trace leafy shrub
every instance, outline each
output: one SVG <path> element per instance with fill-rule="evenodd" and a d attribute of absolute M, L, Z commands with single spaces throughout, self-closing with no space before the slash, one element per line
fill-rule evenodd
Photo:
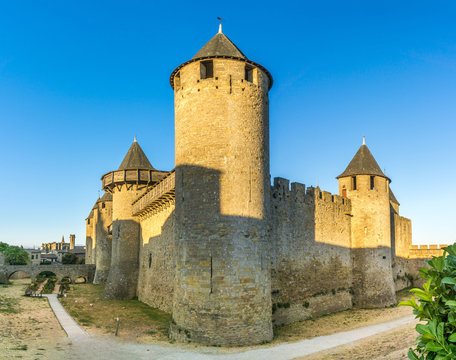
<path fill-rule="evenodd" d="M 76 264 L 78 259 L 74 253 L 66 253 L 62 258 L 62 264 Z"/>
<path fill-rule="evenodd" d="M 44 286 L 41 293 L 46 294 L 52 293 L 55 287 L 56 279 L 54 278 L 49 278 L 47 282 Z"/>
<path fill-rule="evenodd" d="M 10 265 L 26 265 L 29 261 L 29 255 L 25 250 L 20 247 L 16 246 L 6 246 L 8 247 L 4 248 L 3 252 L 7 261 Z"/>
<path fill-rule="evenodd" d="M 410 348 L 408 354 L 409 359 L 414 360 L 447 360 L 456 359 L 456 244 L 444 248 L 443 256 L 435 257 L 425 262 L 431 267 L 420 269 L 420 276 L 428 281 L 423 285 L 423 289 L 417 288 L 409 290 L 419 299 L 417 304 L 414 297 L 398 304 L 413 307 L 414 314 L 422 321 L 426 321 L 426 324 L 417 324 L 416 331 L 420 334 L 417 338 L 418 343 L 415 349 Z"/>

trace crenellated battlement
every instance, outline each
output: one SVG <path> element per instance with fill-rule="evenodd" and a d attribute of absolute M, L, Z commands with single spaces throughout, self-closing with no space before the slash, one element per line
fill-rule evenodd
<path fill-rule="evenodd" d="M 319 204 L 326 203 L 338 206 L 345 211 L 350 211 L 351 207 L 351 203 L 349 199 L 331 193 L 326 191 L 322 191 L 319 187 L 306 187 L 304 183 L 292 182 L 290 187 L 290 180 L 279 177 L 275 177 L 271 190 L 273 199 L 279 201 L 289 199 L 295 199 L 295 201 L 300 201 L 307 203 L 317 203 Z"/>
<path fill-rule="evenodd" d="M 411 245 L 409 249 L 409 258 L 430 258 L 434 256 L 439 256 L 443 255 L 443 248 L 447 247 L 449 245 L 445 244 L 432 244 L 428 245 Z"/>

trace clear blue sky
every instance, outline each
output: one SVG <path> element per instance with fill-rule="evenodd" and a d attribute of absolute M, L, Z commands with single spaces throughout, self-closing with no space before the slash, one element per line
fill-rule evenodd
<path fill-rule="evenodd" d="M 444 243 L 456 240 L 455 230 L 456 78 L 456 3 L 452 1 L 323 1 L 225 1 L 173 1 L 169 2 L 135 1 L 0 1 L 0 241 L 27 246 L 38 245 L 75 233 L 77 244 L 85 243 L 85 220 L 98 195 L 101 174 L 118 168 L 135 135 L 155 168 L 168 170 L 174 167 L 173 93 L 168 78 L 173 69 L 193 56 L 218 30 L 217 16 L 225 17 L 224 32 L 248 57 L 269 69 L 275 79 L 270 96 L 271 174 L 309 185 L 319 184 L 322 189 L 337 193 L 336 176 L 342 172 L 361 144 L 363 135 L 381 167 L 392 180 L 392 187 L 401 205 L 401 214 L 412 219 L 414 243 Z"/>

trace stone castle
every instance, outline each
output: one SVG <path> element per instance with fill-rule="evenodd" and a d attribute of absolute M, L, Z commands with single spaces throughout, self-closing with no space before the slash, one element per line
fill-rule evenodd
<path fill-rule="evenodd" d="M 69 243 L 65 242 L 64 236 L 62 236 L 62 238 L 61 242 L 42 243 L 41 248 L 44 252 L 48 253 L 49 252 L 61 250 L 71 250 L 75 248 L 75 236 L 74 234 L 70 234 L 70 241 Z"/>
<path fill-rule="evenodd" d="M 139 300 L 172 314 L 170 338 L 211 345 L 247 345 L 271 341 L 274 327 L 331 312 L 357 307 L 383 307 L 396 303 L 395 291 L 410 285 L 415 279 L 424 259 L 440 249 L 422 249 L 411 246 L 411 221 L 399 215 L 399 203 L 390 188 L 391 181 L 382 171 L 366 145 L 362 145 L 345 170 L 338 176 L 339 196 L 315 188 L 276 177 L 271 187 L 269 160 L 269 92 L 274 81 L 266 68 L 249 60 L 220 30 L 192 59 L 175 68 L 170 78 L 175 100 L 175 170 L 159 171 L 153 167 L 135 139 L 119 168 L 102 176 L 103 196 L 97 200 L 86 222 L 86 263 L 96 264 L 95 283 L 105 283 L 104 299 L 129 299 L 137 296 Z"/>

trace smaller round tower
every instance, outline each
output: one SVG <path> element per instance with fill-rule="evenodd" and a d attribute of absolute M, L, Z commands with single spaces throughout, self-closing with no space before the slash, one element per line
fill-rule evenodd
<path fill-rule="evenodd" d="M 395 289 L 392 271 L 391 236 L 390 227 L 390 194 L 389 186 L 390 180 L 382 171 L 363 140 L 363 144 L 342 174 L 337 177 L 339 181 L 339 194 L 350 199 L 352 204 L 351 237 L 353 268 L 353 305 L 357 307 L 383 307 L 396 303 Z"/>
<path fill-rule="evenodd" d="M 132 203 L 142 192 L 162 179 L 167 173 L 154 169 L 141 148 L 135 139 L 118 170 L 110 172 L 102 176 L 102 189 L 112 194 L 112 252 L 110 269 L 103 295 L 103 299 L 130 299 L 136 296 L 139 267 L 139 223 L 132 213 Z"/>
<path fill-rule="evenodd" d="M 92 208 L 91 212 L 90 212 L 88 217 L 86 219 L 86 250 L 85 263 L 88 264 L 94 264 L 93 247 L 94 238 L 93 240 L 94 226 L 94 209 Z"/>
<path fill-rule="evenodd" d="M 95 259 L 96 269 L 93 284 L 103 284 L 106 282 L 111 264 L 112 244 L 112 236 L 108 230 L 112 223 L 112 194 L 106 192 L 97 202 L 97 206 L 98 218 L 96 224 L 94 225 L 94 229 L 96 240 L 96 244 L 95 251 L 96 255 Z"/>

